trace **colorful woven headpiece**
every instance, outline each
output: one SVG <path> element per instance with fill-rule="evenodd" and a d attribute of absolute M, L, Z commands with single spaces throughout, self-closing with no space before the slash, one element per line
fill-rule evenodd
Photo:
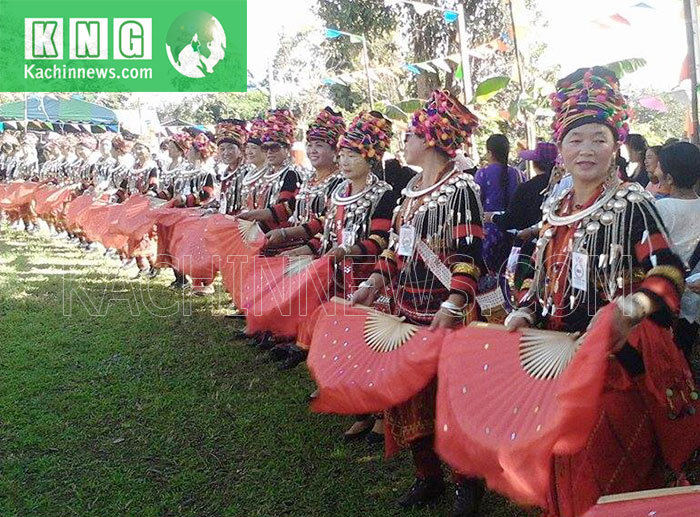
<path fill-rule="evenodd" d="M 295 139 L 296 119 L 289 110 L 283 109 L 276 109 L 268 112 L 262 139 L 262 143 L 272 142 L 282 144 L 291 147 Z"/>
<path fill-rule="evenodd" d="M 424 107 L 414 112 L 411 124 L 412 129 L 416 135 L 424 138 L 429 146 L 439 148 L 451 157 L 455 156 L 458 149 L 465 143 L 471 147 L 471 137 L 474 130 L 478 125 L 478 118 L 446 90 L 435 90 Z"/>
<path fill-rule="evenodd" d="M 171 136 L 170 141 L 172 141 L 177 148 L 184 154 L 186 154 L 192 146 L 193 140 L 192 136 L 185 132 L 180 132 Z"/>
<path fill-rule="evenodd" d="M 205 133 L 200 133 L 192 140 L 192 145 L 200 155 L 203 160 L 207 160 L 216 153 L 216 147 L 212 141 L 208 137 Z"/>
<path fill-rule="evenodd" d="M 112 147 L 118 151 L 124 153 L 126 153 L 130 151 L 133 145 L 133 141 L 127 139 L 122 135 L 116 135 L 112 140 Z"/>
<path fill-rule="evenodd" d="M 248 132 L 248 137 L 247 142 L 252 144 L 261 145 L 266 126 L 264 119 L 254 119 L 249 123 Z"/>
<path fill-rule="evenodd" d="M 369 112 L 362 111 L 359 115 L 355 117 L 346 131 L 339 141 L 338 147 L 352 150 L 358 152 L 366 159 L 373 161 L 381 160 L 384 153 L 389 147 L 391 138 L 393 134 L 392 129 L 392 123 L 380 113 L 375 111 Z"/>
<path fill-rule="evenodd" d="M 330 107 L 326 107 L 319 114 L 314 122 L 310 124 L 306 134 L 307 141 L 319 141 L 327 143 L 333 148 L 337 147 L 338 142 L 340 138 L 345 131 L 346 125 L 341 113 L 334 112 Z"/>
<path fill-rule="evenodd" d="M 216 144 L 219 145 L 227 142 L 232 143 L 242 148 L 246 144 L 247 138 L 246 122 L 238 119 L 223 119 L 216 124 L 215 131 Z"/>
<path fill-rule="evenodd" d="M 604 124 L 611 128 L 618 142 L 624 142 L 629 132 L 627 121 L 631 113 L 625 97 L 620 92 L 619 81 L 615 73 L 606 68 L 597 66 L 589 69 L 583 68 L 558 81 L 555 92 L 550 97 L 555 116 L 552 126 L 555 141 L 561 142 L 570 129 L 591 123 L 597 123 Z"/>
<path fill-rule="evenodd" d="M 79 141 L 79 145 L 83 146 L 91 151 L 95 151 L 97 148 L 97 141 L 92 135 L 85 133 L 80 136 Z"/>

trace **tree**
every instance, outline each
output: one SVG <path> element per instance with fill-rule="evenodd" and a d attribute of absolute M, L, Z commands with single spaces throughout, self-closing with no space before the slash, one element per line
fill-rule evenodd
<path fill-rule="evenodd" d="M 397 62 L 401 62 L 402 57 L 394 38 L 398 30 L 399 15 L 395 10 L 385 7 L 383 0 L 318 0 L 314 11 L 327 27 L 366 37 L 370 67 L 376 69 L 396 67 Z M 325 68 L 330 76 L 353 72 L 363 71 L 361 44 L 345 36 L 324 41 L 321 46 L 325 60 Z M 367 105 L 366 81 L 362 80 L 348 86 L 338 84 L 327 87 L 328 95 L 335 105 L 346 112 L 355 113 Z M 375 99 L 380 100 L 386 99 L 396 101 L 407 93 L 403 87 L 401 79 L 390 73 L 379 71 L 381 81 L 375 81 Z"/>

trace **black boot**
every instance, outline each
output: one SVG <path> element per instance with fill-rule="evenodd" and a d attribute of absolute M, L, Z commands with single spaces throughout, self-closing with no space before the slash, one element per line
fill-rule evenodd
<path fill-rule="evenodd" d="M 444 492 L 445 486 L 443 478 L 429 478 L 423 479 L 417 478 L 407 493 L 398 500 L 398 505 L 405 509 L 429 506 L 433 506 Z"/>
<path fill-rule="evenodd" d="M 288 356 L 290 348 L 294 343 L 281 343 L 274 346 L 269 352 L 270 360 L 277 362 L 285 360 Z"/>
<path fill-rule="evenodd" d="M 485 487 L 483 482 L 476 478 L 465 478 L 456 483 L 455 488 L 455 498 L 451 515 L 453 517 L 477 517 L 479 506 L 485 492 Z"/>
<path fill-rule="evenodd" d="M 290 346 L 287 357 L 278 367 L 279 371 L 289 370 L 294 368 L 300 364 L 301 362 L 305 361 L 308 354 L 308 352 L 300 348 L 295 344 Z"/>
<path fill-rule="evenodd" d="M 267 332 L 263 334 L 262 339 L 256 345 L 259 351 L 267 351 L 272 349 L 276 345 L 272 337 L 272 333 Z"/>

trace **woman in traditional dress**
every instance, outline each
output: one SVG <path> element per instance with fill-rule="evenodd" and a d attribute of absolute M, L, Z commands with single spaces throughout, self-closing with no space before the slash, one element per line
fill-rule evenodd
<path fill-rule="evenodd" d="M 268 113 L 262 138 L 262 148 L 265 153 L 267 163 L 264 169 L 255 170 L 255 174 L 249 173 L 243 181 L 242 192 L 242 201 L 245 211 L 238 214 L 241 219 L 257 221 L 265 232 L 276 228 L 289 226 L 288 220 L 295 208 L 296 198 L 303 176 L 301 168 L 293 163 L 290 153 L 295 137 L 296 121 L 290 110 L 278 109 Z"/>
<path fill-rule="evenodd" d="M 219 212 L 226 214 L 236 214 L 241 208 L 241 188 L 243 178 L 255 168 L 253 164 L 244 163 L 244 153 L 248 136 L 245 121 L 236 119 L 223 119 L 218 122 L 215 129 L 215 137 L 220 161 L 225 167 L 221 173 L 220 185 Z"/>
<path fill-rule="evenodd" d="M 414 113 L 406 140 L 405 161 L 422 169 L 422 173 L 412 179 L 404 190 L 404 201 L 395 211 L 392 238 L 388 249 L 382 253 L 378 266 L 368 281 L 363 283 L 353 297 L 354 303 L 370 305 L 377 294 L 389 287 L 393 289 L 394 312 L 415 324 L 428 325 L 434 329 L 448 329 L 464 323 L 468 306 L 475 298 L 478 280 L 482 271 L 482 210 L 479 198 L 479 188 L 470 174 L 462 172 L 455 161 L 456 151 L 469 142 L 477 121 L 476 117 L 447 91 L 435 91 L 426 105 Z M 385 412 L 387 456 L 402 448 L 411 448 L 416 472 L 415 483 L 398 503 L 405 508 L 426 505 L 436 500 L 444 490 L 441 463 L 433 449 L 436 380 L 408 401 Z M 484 487 L 475 480 L 457 478 L 456 515 L 468 515 L 477 506 Z"/>
<path fill-rule="evenodd" d="M 398 193 L 376 174 L 382 175 L 381 158 L 388 148 L 392 134 L 391 122 L 383 117 L 380 112 L 361 112 L 352 122 L 338 142 L 338 166 L 344 180 L 338 184 L 330 195 L 323 214 L 302 225 L 304 232 L 311 237 L 307 243 L 287 253 L 291 255 L 332 255 L 337 262 L 343 262 L 352 267 L 343 268 L 343 274 L 338 280 L 335 290 L 338 296 L 345 297 L 356 289 L 357 279 L 366 278 L 372 270 L 365 264 L 356 264 L 351 257 L 376 256 L 386 247 L 392 211 L 395 205 Z M 311 315 L 295 343 L 291 343 L 285 360 L 279 367 L 283 370 L 294 368 L 306 358 L 315 316 Z"/>
<path fill-rule="evenodd" d="M 262 148 L 262 140 L 265 124 L 264 120 L 260 119 L 255 119 L 249 123 L 248 132 L 249 134 L 247 143 L 245 149 L 245 159 L 246 163 L 251 165 L 260 170 L 266 163 L 266 156 Z"/>
<path fill-rule="evenodd" d="M 583 450 L 573 455 L 556 455 L 553 460 L 548 508 L 550 514 L 565 517 L 581 515 L 602 495 L 660 487 L 663 481 L 661 457 L 650 412 L 642 397 L 640 385 L 635 380 L 659 367 L 647 359 L 663 352 L 669 359 L 669 370 L 685 366 L 678 363 L 679 351 L 665 350 L 664 330 L 678 313 L 684 282 L 683 265 L 671 249 L 651 195 L 636 183 L 623 183 L 616 174 L 615 155 L 628 134 L 627 121 L 629 110 L 614 73 L 602 66 L 579 70 L 558 82 L 552 103 L 555 114 L 553 128 L 565 169 L 573 178 L 573 187 L 545 201 L 543 224 L 534 257 L 534 267 L 523 283 L 524 294 L 517 309 L 509 315 L 506 324 L 512 330 L 533 325 L 566 332 L 584 332 L 596 311 L 611 302 L 616 303 L 611 352 L 614 358 L 610 364 L 597 420 Z M 637 349 L 626 342 L 634 326 L 647 319 L 655 323 L 658 342 L 647 348 L 643 340 Z M 683 406 L 678 399 L 686 393 L 681 386 L 679 394 L 669 388 L 653 395 L 664 400 L 668 397 L 669 410 L 676 415 Z"/>
<path fill-rule="evenodd" d="M 322 229 L 322 222 L 332 194 L 340 182 L 344 179 L 338 167 L 338 159 L 337 150 L 338 142 L 345 130 L 345 123 L 341 114 L 335 112 L 329 107 L 325 107 L 309 127 L 306 134 L 306 151 L 313 168 L 312 174 L 302 184 L 296 197 L 295 210 L 288 220 L 291 227 L 272 230 L 266 234 L 268 252 L 293 245 L 297 249 L 294 253 L 306 254 L 309 250 L 317 254 L 318 249 L 304 248 Z"/>

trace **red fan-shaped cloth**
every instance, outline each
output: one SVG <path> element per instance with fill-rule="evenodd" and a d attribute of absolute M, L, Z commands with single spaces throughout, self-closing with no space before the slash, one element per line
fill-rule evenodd
<path fill-rule="evenodd" d="M 594 507 L 586 513 L 583 517 L 688 517 L 700 515 L 700 486 L 690 486 L 684 487 L 654 490 L 639 492 L 619 494 L 611 496 L 602 497 Z"/>
<path fill-rule="evenodd" d="M 251 334 L 267 331 L 278 337 L 296 338 L 299 325 L 329 298 L 329 294 L 334 278 L 334 269 L 330 257 L 322 257 L 312 261 L 312 258 L 279 256 L 280 257 L 254 257 L 252 272 L 246 279 L 246 295 L 240 308 L 246 310 L 246 333 Z"/>
<path fill-rule="evenodd" d="M 16 182 L 14 183 L 10 183 L 5 192 L 4 197 L 0 201 L 0 207 L 4 209 L 16 209 L 25 204 L 29 203 L 40 184 L 35 182 Z"/>
<path fill-rule="evenodd" d="M 150 227 L 144 232 L 138 232 L 140 229 L 140 218 L 149 215 L 151 211 L 149 200 L 146 196 L 134 195 L 125 200 L 120 206 L 120 211 L 110 225 L 110 231 L 116 233 L 121 234 L 134 239 L 139 238 L 148 233 L 148 230 L 152 228 L 155 223 L 152 217 Z"/>
<path fill-rule="evenodd" d="M 172 232 L 168 250 L 172 266 L 177 270 L 189 276 L 195 281 L 207 284 L 212 282 L 219 269 L 218 259 L 213 256 L 206 245 L 205 240 L 210 216 L 203 216 L 199 213 L 197 217 L 187 217 L 180 220 L 174 225 Z"/>
<path fill-rule="evenodd" d="M 156 209 L 156 221 L 158 241 L 158 248 L 157 265 L 160 267 L 175 267 L 172 250 L 170 249 L 174 233 L 179 222 L 191 218 L 200 218 L 201 212 L 192 208 L 174 208 L 166 205 L 161 208 Z"/>
<path fill-rule="evenodd" d="M 363 414 L 381 411 L 404 402 L 420 392 L 436 376 L 441 346 L 446 335 L 444 331 L 430 331 L 428 327 L 409 325 L 403 322 L 397 317 L 366 308 L 352 307 L 342 300 L 335 299 L 322 307 L 323 314 L 319 317 L 312 336 L 312 342 L 307 360 L 308 367 L 319 388 L 319 396 L 312 404 L 312 409 L 317 412 L 345 414 Z"/>
<path fill-rule="evenodd" d="M 207 219 L 208 223 L 206 229 L 205 242 L 210 254 L 218 258 L 223 284 L 237 306 L 241 304 L 240 292 L 246 275 L 252 262 L 252 257 L 258 255 L 265 242 L 264 235 L 257 226 L 253 230 L 248 223 L 231 216 L 220 214 L 215 214 Z"/>
<path fill-rule="evenodd" d="M 50 216 L 55 217 L 59 216 L 62 212 L 66 203 L 74 197 L 75 193 L 75 185 L 69 185 L 56 189 L 54 188 L 52 193 L 40 200 L 36 197 L 36 211 L 38 215 L 46 217 Z"/>
<path fill-rule="evenodd" d="M 456 332 L 444 343 L 439 363 L 435 446 L 438 453 L 448 464 L 461 473 L 485 478 L 491 488 L 520 503 L 546 507 L 553 454 L 573 454 L 582 448 L 596 420 L 608 366 L 614 303 L 602 310 L 597 323 L 586 335 L 578 350 L 560 374 L 552 378 L 537 378 L 526 371 L 521 362 L 521 332 L 509 332 L 503 327 L 476 323 Z M 545 347 L 535 347 L 546 355 L 558 349 L 550 343 Z"/>
<path fill-rule="evenodd" d="M 81 228 L 80 221 L 81 217 L 85 215 L 88 209 L 95 200 L 93 196 L 89 194 L 85 194 L 77 197 L 68 203 L 67 204 L 64 210 L 64 219 L 69 229 L 73 230 Z"/>
<path fill-rule="evenodd" d="M 43 184 L 36 189 L 33 194 L 32 198 L 35 203 L 35 211 L 37 215 L 42 216 L 45 214 L 44 207 L 47 198 L 48 198 L 58 190 L 55 185 L 48 184 Z"/>

